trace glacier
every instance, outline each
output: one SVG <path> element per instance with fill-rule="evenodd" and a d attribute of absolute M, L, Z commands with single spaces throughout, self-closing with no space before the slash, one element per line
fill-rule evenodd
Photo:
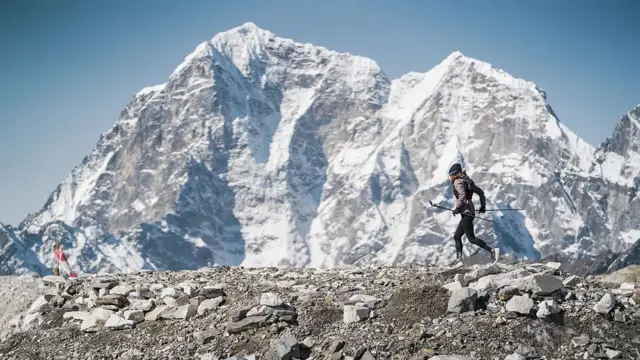
<path fill-rule="evenodd" d="M 460 162 L 487 195 L 487 208 L 521 208 L 527 210 L 485 213 L 495 222 L 476 221 L 477 235 L 515 259 L 537 259 L 559 253 L 574 260 L 612 250 L 621 253 L 632 249 L 639 236 L 640 139 L 639 106 L 620 120 L 613 135 L 597 148 L 587 143 L 560 122 L 547 101 L 547 95 L 532 82 L 517 78 L 489 64 L 455 51 L 427 73 L 412 72 L 391 80 L 373 60 L 279 37 L 248 22 L 197 46 L 162 84 L 145 88 L 134 96 L 112 128 L 100 136 L 97 145 L 52 193 L 42 208 L 25 219 L 17 228 L 0 226 L 0 240 L 6 249 L 0 256 L 13 260 L 0 268 L 0 274 L 45 273 L 53 264 L 53 243 L 62 243 L 71 264 L 79 273 L 195 269 L 207 266 L 266 266 L 323 267 L 448 262 L 455 254 L 452 237 L 458 220 L 448 212 L 428 208 L 428 200 L 451 206 L 453 198 L 446 170 L 454 162 Z M 465 251 L 472 261 L 483 262 L 489 258 L 465 241 Z"/>

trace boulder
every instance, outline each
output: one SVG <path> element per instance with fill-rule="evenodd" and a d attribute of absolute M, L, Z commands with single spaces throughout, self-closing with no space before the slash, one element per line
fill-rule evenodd
<path fill-rule="evenodd" d="M 132 310 L 141 310 L 145 312 L 152 310 L 154 306 L 155 306 L 153 301 L 151 300 L 133 300 L 131 303 L 129 308 Z"/>
<path fill-rule="evenodd" d="M 133 321 L 134 325 L 142 322 L 145 320 L 145 316 L 143 311 L 141 310 L 128 310 L 124 312 L 124 319 L 127 320 Z"/>
<path fill-rule="evenodd" d="M 246 316 L 261 316 L 273 314 L 274 310 L 270 306 L 260 305 L 253 308 L 248 312 Z"/>
<path fill-rule="evenodd" d="M 557 262 L 547 262 L 545 265 L 545 267 L 555 270 L 559 270 L 562 266 L 562 264 Z"/>
<path fill-rule="evenodd" d="M 203 300 L 198 306 L 197 304 L 197 314 L 201 316 L 206 314 L 207 313 L 216 309 L 224 302 L 224 298 L 222 297 L 215 297 L 217 298 L 207 299 Z"/>
<path fill-rule="evenodd" d="M 105 321 L 98 318 L 96 316 L 90 315 L 85 318 L 80 326 L 81 331 L 86 332 L 96 332 L 100 330 L 103 326 Z"/>
<path fill-rule="evenodd" d="M 244 307 L 243 307 L 234 311 L 231 315 L 231 319 L 234 321 L 239 321 L 245 318 L 250 310 L 254 308 L 254 307 L 258 305 L 252 305 Z"/>
<path fill-rule="evenodd" d="M 201 345 L 205 344 L 217 336 L 219 336 L 219 332 L 215 329 L 210 329 L 201 332 L 195 333 L 194 336 L 196 340 L 197 343 Z"/>
<path fill-rule="evenodd" d="M 297 320 L 297 314 L 295 311 L 287 310 L 275 310 L 274 309 L 273 314 L 277 321 L 282 321 L 286 322 L 291 323 Z"/>
<path fill-rule="evenodd" d="M 554 276 L 549 275 L 545 274 L 537 274 L 532 276 L 532 279 L 524 283 L 524 289 L 520 290 L 531 291 L 536 295 L 542 295 L 540 296 L 548 295 L 562 288 L 562 280 Z"/>
<path fill-rule="evenodd" d="M 188 298 L 190 297 L 185 294 L 176 298 L 168 297 L 166 297 L 163 299 L 166 305 L 177 308 L 178 307 L 191 304 L 190 303 L 190 299 Z"/>
<path fill-rule="evenodd" d="M 29 313 L 25 315 L 22 323 L 22 328 L 25 330 L 30 330 L 35 329 L 41 326 L 44 321 L 41 314 L 42 313 L 36 312 L 32 313 Z"/>
<path fill-rule="evenodd" d="M 167 319 L 179 319 L 186 320 L 194 316 L 197 312 L 197 306 L 189 304 L 187 304 L 171 310 L 167 311 L 162 314 L 162 318 Z"/>
<path fill-rule="evenodd" d="M 448 312 L 455 313 L 460 313 L 475 310 L 475 303 L 477 299 L 477 292 L 473 289 L 467 287 L 460 289 L 453 292 L 448 302 Z"/>
<path fill-rule="evenodd" d="M 260 305 L 263 305 L 273 307 L 280 307 L 286 304 L 282 298 L 281 298 L 276 294 L 267 292 L 262 294 L 261 297 L 260 301 Z"/>
<path fill-rule="evenodd" d="M 44 295 L 37 298 L 28 311 L 30 313 L 44 313 L 48 312 L 52 310 L 52 307 L 50 303 L 49 305 L 49 300 L 53 298 L 53 295 Z"/>
<path fill-rule="evenodd" d="M 95 289 L 110 289 L 118 285 L 118 282 L 114 280 L 100 280 L 98 281 L 93 283 L 92 286 Z"/>
<path fill-rule="evenodd" d="M 145 320 L 148 321 L 156 321 L 160 319 L 164 313 L 165 312 L 170 311 L 170 307 L 166 305 L 157 305 L 152 311 L 148 312 L 145 316 Z"/>
<path fill-rule="evenodd" d="M 167 297 L 176 298 L 178 298 L 181 294 L 177 289 L 169 287 L 170 288 L 164 288 L 161 293 L 160 298 L 163 299 Z"/>
<path fill-rule="evenodd" d="M 150 291 L 153 292 L 160 292 L 166 287 L 165 285 L 160 283 L 155 283 L 157 284 L 152 284 L 149 288 Z"/>
<path fill-rule="evenodd" d="M 45 284 L 57 286 L 60 284 L 65 284 L 66 280 L 65 278 L 61 276 L 57 276 L 49 275 L 50 276 L 45 276 L 41 279 Z"/>
<path fill-rule="evenodd" d="M 353 305 L 345 305 L 343 311 L 343 319 L 344 323 L 352 323 L 361 321 L 369 318 L 370 313 L 370 309 L 368 307 Z"/>
<path fill-rule="evenodd" d="M 372 309 L 376 308 L 378 305 L 382 303 L 382 299 L 380 299 L 370 295 L 358 294 L 357 294 L 350 297 L 349 300 L 355 302 L 360 302 L 366 304 L 366 306 Z"/>
<path fill-rule="evenodd" d="M 207 299 L 203 298 L 205 297 L 199 295 L 199 296 L 194 297 L 190 299 L 190 304 L 192 304 L 198 306 Z"/>
<path fill-rule="evenodd" d="M 488 265 L 482 266 L 471 272 L 467 274 L 470 275 L 469 278 L 475 278 L 475 280 L 478 280 L 484 277 L 491 275 L 499 274 L 503 272 L 502 268 L 497 264 L 492 264 Z"/>
<path fill-rule="evenodd" d="M 204 297 L 207 299 L 209 299 L 223 296 L 227 295 L 224 292 L 224 286 L 220 285 L 208 285 L 201 288 L 197 293 L 199 295 Z"/>
<path fill-rule="evenodd" d="M 525 315 L 529 315 L 535 304 L 533 300 L 525 296 L 513 296 L 506 305 L 506 311 Z"/>
<path fill-rule="evenodd" d="M 615 307 L 616 303 L 616 299 L 612 294 L 608 293 L 601 298 L 601 299 L 593 308 L 593 310 L 601 314 L 607 314 L 611 312 Z"/>
<path fill-rule="evenodd" d="M 549 317 L 550 316 L 560 313 L 562 310 L 558 305 L 553 299 L 548 299 L 550 300 L 545 300 L 540 303 L 539 306 L 536 316 L 540 319 L 544 319 Z"/>
<path fill-rule="evenodd" d="M 458 290 L 464 287 L 465 287 L 464 281 L 456 280 L 453 281 L 453 282 L 443 285 L 444 288 L 451 292 Z"/>
<path fill-rule="evenodd" d="M 582 278 L 578 276 L 574 275 L 568 277 L 563 281 L 563 285 L 566 287 L 571 288 L 575 288 L 582 280 Z"/>
<path fill-rule="evenodd" d="M 135 288 L 129 285 L 123 284 L 113 287 L 109 292 L 110 294 L 121 295 L 126 296 L 135 291 Z"/>
<path fill-rule="evenodd" d="M 104 327 L 104 328 L 112 330 L 118 330 L 129 329 L 133 327 L 134 323 L 132 320 L 128 320 L 124 319 L 119 316 L 114 314 L 105 322 Z"/>
<path fill-rule="evenodd" d="M 512 354 L 507 356 L 504 360 L 526 360 L 526 357 L 516 352 Z"/>
<path fill-rule="evenodd" d="M 270 316 L 256 316 L 252 317 L 247 317 L 241 320 L 229 323 L 227 327 L 227 332 L 231 334 L 237 334 L 252 328 L 257 328 L 266 325 L 268 320 L 269 320 Z"/>
<path fill-rule="evenodd" d="M 91 315 L 96 318 L 103 321 L 107 321 L 115 312 L 110 310 L 108 310 L 101 308 L 96 308 L 92 310 Z"/>
<path fill-rule="evenodd" d="M 63 319 L 72 319 L 77 320 L 84 321 L 84 319 L 92 315 L 88 312 L 84 311 L 71 311 L 63 314 Z"/>
<path fill-rule="evenodd" d="M 124 307 L 129 306 L 129 300 L 124 295 L 114 294 L 110 294 L 105 296 L 104 296 L 97 299 L 95 303 L 99 306 L 102 305 L 110 305 L 115 306 L 119 308 L 123 308 Z"/>
<path fill-rule="evenodd" d="M 265 355 L 265 360 L 282 360 L 303 359 L 307 358 L 309 354 L 305 354 L 301 346 L 291 332 L 287 330 L 276 340 L 272 342 L 269 351 Z"/>

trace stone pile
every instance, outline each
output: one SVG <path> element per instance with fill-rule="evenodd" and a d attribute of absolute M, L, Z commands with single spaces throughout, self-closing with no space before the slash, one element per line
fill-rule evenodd
<path fill-rule="evenodd" d="M 0 345 L 0 359 L 111 359 L 282 360 L 305 359 L 338 360 L 432 360 L 597 359 L 640 359 L 640 289 L 633 283 L 607 284 L 592 278 L 581 278 L 564 273 L 558 263 L 522 265 L 481 265 L 455 270 L 427 266 L 342 268 L 338 269 L 260 269 L 220 268 L 195 271 L 102 275 L 71 281 L 54 277 L 43 278 L 49 290 L 36 298 L 25 313 L 15 319 L 16 332 Z"/>
<path fill-rule="evenodd" d="M 122 283 L 112 279 L 82 282 L 78 280 L 66 281 L 60 277 L 44 277 L 44 282 L 54 285 L 53 293 L 43 295 L 34 302 L 23 320 L 23 329 L 31 329 L 42 324 L 42 315 L 57 309 L 63 311 L 62 319 L 78 324 L 81 330 L 88 333 L 103 330 L 119 330 L 130 329 L 144 321 L 171 320 L 187 320 L 195 316 L 203 316 L 212 311 L 225 302 L 224 284 L 202 284 L 193 282 L 168 285 L 157 283 L 148 285 Z"/>

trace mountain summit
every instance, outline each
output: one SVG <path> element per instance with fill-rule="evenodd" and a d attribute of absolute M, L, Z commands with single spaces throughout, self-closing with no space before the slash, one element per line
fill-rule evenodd
<path fill-rule="evenodd" d="M 452 233 L 457 221 L 450 213 L 428 209 L 428 200 L 450 205 L 452 197 L 446 169 L 457 160 L 488 194 L 488 207 L 525 208 L 524 212 L 492 213 L 494 223 L 482 222 L 477 235 L 519 257 L 533 259 L 560 252 L 574 258 L 608 249 L 627 250 L 640 235 L 640 219 L 631 217 L 629 209 L 638 209 L 638 149 L 637 112 L 621 120 L 615 134 L 596 150 L 558 121 L 541 90 L 533 84 L 456 51 L 427 73 L 411 73 L 391 80 L 373 60 L 282 38 L 248 22 L 201 44 L 179 65 L 164 84 L 143 89 L 134 96 L 112 129 L 101 136 L 96 147 L 53 192 L 41 210 L 25 219 L 18 229 L 0 227 L 0 237 L 20 260 L 1 272 L 40 272 L 53 264 L 52 249 L 55 240 L 63 244 L 70 262 L 81 272 L 120 271 L 139 269 L 189 269 L 220 265 L 322 267 L 356 264 L 442 263 L 454 256 Z"/>

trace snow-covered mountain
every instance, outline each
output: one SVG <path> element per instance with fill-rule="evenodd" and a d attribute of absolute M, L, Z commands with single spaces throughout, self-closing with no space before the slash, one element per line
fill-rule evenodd
<path fill-rule="evenodd" d="M 556 118 L 542 89 L 456 51 L 427 73 L 411 73 L 391 80 L 373 60 L 284 39 L 248 23 L 203 42 L 179 65 L 164 84 L 143 89 L 133 98 L 112 129 L 101 136 L 96 147 L 55 190 L 41 210 L 25 219 L 18 229 L 4 230 L 16 257 L 27 259 L 2 272 L 37 271 L 53 263 L 51 250 L 56 239 L 64 245 L 71 264 L 80 272 L 119 271 L 138 269 L 188 269 L 217 265 L 324 267 L 353 264 L 441 263 L 450 260 L 454 252 L 452 235 L 458 220 L 449 213 L 428 208 L 428 200 L 451 205 L 452 197 L 446 169 L 459 160 L 488 196 L 488 208 L 503 207 L 523 208 L 527 210 L 485 213 L 496 222 L 477 221 L 478 235 L 507 252 L 530 259 L 560 252 L 575 259 L 607 249 L 626 250 L 640 237 L 639 200 L 636 193 L 640 171 L 637 109 L 620 121 L 613 136 L 597 149 L 580 139 Z M 467 253 L 477 250 L 466 245 Z"/>

